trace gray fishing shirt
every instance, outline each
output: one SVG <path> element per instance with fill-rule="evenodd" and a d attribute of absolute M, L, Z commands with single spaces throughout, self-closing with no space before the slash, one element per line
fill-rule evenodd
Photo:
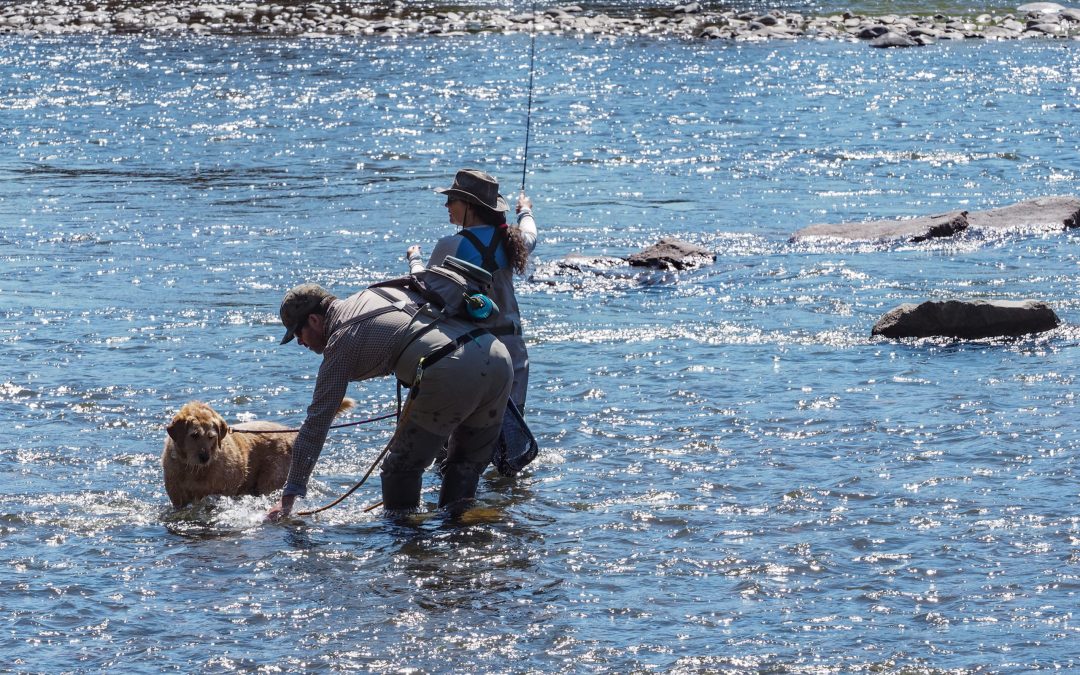
<path fill-rule="evenodd" d="M 409 291 L 393 287 L 381 289 L 399 300 L 393 303 L 369 289 L 346 298 L 333 301 L 326 314 L 327 341 L 310 406 L 293 448 L 290 470 L 283 494 L 305 496 L 308 481 L 323 447 L 327 434 L 350 381 L 359 381 L 392 374 L 395 364 L 391 361 L 407 335 L 411 334 L 412 313 L 389 307 L 412 305 L 420 297 Z M 374 313 L 370 317 L 346 323 L 366 313 Z"/>

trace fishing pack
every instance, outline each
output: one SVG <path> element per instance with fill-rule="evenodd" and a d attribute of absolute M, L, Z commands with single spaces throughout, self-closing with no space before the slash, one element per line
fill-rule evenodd
<path fill-rule="evenodd" d="M 430 307 L 446 317 L 454 317 L 474 321 L 487 321 L 497 316 L 500 309 L 490 297 L 492 282 L 492 275 L 482 268 L 460 259 L 449 256 L 440 264 L 431 266 L 408 275 L 372 284 L 369 288 L 393 287 L 406 288 L 419 294 Z"/>

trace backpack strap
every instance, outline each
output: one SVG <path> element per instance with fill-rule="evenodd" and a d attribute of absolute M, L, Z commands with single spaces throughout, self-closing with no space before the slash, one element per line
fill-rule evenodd
<path fill-rule="evenodd" d="M 397 309 L 409 313 L 412 318 L 410 325 L 413 332 L 407 335 L 404 341 L 394 349 L 389 363 L 396 364 L 402 353 L 416 340 L 434 328 L 445 317 L 440 313 L 434 314 L 424 313 L 422 316 L 428 319 L 428 323 L 422 323 L 417 327 L 413 327 L 423 307 L 427 307 L 430 303 L 419 305 L 407 299 L 396 299 L 384 287 L 402 287 L 392 282 L 382 282 L 378 285 L 369 286 L 370 290 L 392 303 L 391 307 L 381 309 L 387 311 Z M 369 316 L 381 311 L 374 310 Z"/>
<path fill-rule="evenodd" d="M 405 299 L 397 298 L 385 290 L 385 287 L 401 287 L 394 284 L 385 283 L 375 284 L 369 286 L 369 290 L 378 295 L 391 304 L 390 309 L 394 309 L 405 312 L 414 317 L 421 307 L 406 297 Z"/>
<path fill-rule="evenodd" d="M 495 254 L 505 235 L 503 228 L 496 227 L 489 244 L 485 246 L 476 234 L 472 232 L 467 228 L 462 228 L 459 233 L 472 244 L 472 245 L 481 256 L 482 261 L 481 266 L 490 273 L 493 273 L 500 268 L 496 261 Z"/>
<path fill-rule="evenodd" d="M 407 299 L 404 300 L 396 298 L 381 288 L 372 288 L 368 288 L 390 303 L 390 305 L 378 308 L 351 318 L 341 323 L 335 327 L 331 334 L 362 321 L 367 320 L 391 311 L 403 311 L 414 317 L 420 308 Z"/>

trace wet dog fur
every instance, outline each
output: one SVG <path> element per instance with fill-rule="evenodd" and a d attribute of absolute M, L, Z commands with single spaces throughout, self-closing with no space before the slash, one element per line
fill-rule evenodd
<path fill-rule="evenodd" d="M 258 421 L 238 424 L 231 430 L 222 417 L 207 403 L 193 401 L 184 405 L 169 424 L 162 459 L 165 489 L 174 507 L 179 508 L 208 496 L 267 495 L 282 487 L 287 479 L 296 432 L 280 432 L 288 427 L 272 422 Z M 345 397 L 338 409 L 338 414 L 353 407 L 354 400 Z M 237 431 L 277 431 L 269 434 L 241 433 Z"/>

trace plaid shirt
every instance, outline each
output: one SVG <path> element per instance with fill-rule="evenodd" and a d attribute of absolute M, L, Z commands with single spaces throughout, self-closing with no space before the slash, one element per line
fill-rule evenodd
<path fill-rule="evenodd" d="M 395 364 L 391 362 L 395 349 L 409 332 L 412 315 L 402 309 L 381 312 L 369 318 L 342 325 L 361 315 L 398 304 L 414 304 L 420 298 L 411 292 L 392 287 L 382 289 L 401 300 L 393 303 L 368 289 L 343 300 L 335 300 L 327 311 L 325 324 L 328 338 L 310 406 L 294 445 L 289 474 L 283 494 L 305 496 L 308 481 L 316 463 L 337 410 L 346 393 L 348 383 L 392 374 Z"/>

